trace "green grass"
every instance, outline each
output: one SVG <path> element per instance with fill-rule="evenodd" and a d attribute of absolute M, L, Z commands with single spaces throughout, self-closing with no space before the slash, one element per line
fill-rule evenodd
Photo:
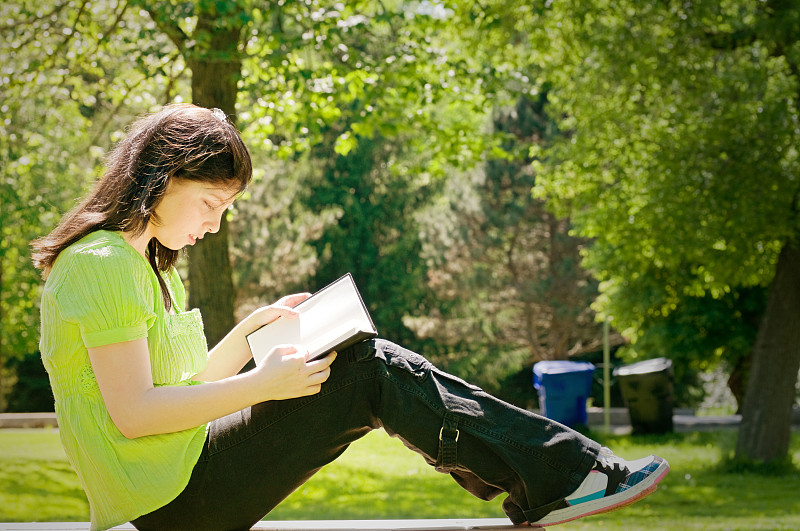
<path fill-rule="evenodd" d="M 637 437 L 593 435 L 621 455 L 632 458 L 651 453 L 662 455 L 670 461 L 672 470 L 657 492 L 645 500 L 619 511 L 572 522 L 555 528 L 575 531 L 593 529 L 655 530 L 668 529 L 693 530 L 759 530 L 800 529 L 800 476 L 795 469 L 787 473 L 760 473 L 749 471 L 731 471 L 723 465 L 735 443 L 735 431 Z M 382 432 L 374 432 L 355 444 L 337 461 L 320 472 L 268 516 L 269 520 L 437 518 L 502 517 L 501 497 L 491 502 L 477 500 L 463 491 L 448 477 L 429 468 L 420 457 L 406 450 L 398 440 L 389 438 Z M 88 506 L 75 475 L 71 470 L 61 449 L 57 432 L 52 430 L 0 430 L 0 521 L 88 521 Z M 800 463 L 800 434 L 794 433 L 792 443 L 792 456 L 795 463 Z"/>
<path fill-rule="evenodd" d="M 57 430 L 49 429 L 30 430 L 7 429 L 0 431 L 0 521 L 6 522 L 29 521 L 88 521 L 89 510 L 87 501 L 76 475 L 67 461 L 60 443 Z"/>

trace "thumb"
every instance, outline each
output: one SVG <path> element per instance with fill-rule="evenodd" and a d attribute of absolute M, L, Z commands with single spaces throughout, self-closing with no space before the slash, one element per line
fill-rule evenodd
<path fill-rule="evenodd" d="M 272 322 L 282 317 L 289 319 L 294 319 L 299 316 L 299 312 L 293 308 L 286 306 L 280 306 L 274 305 L 260 308 L 253 313 L 253 324 L 257 327 L 259 327 Z"/>
<path fill-rule="evenodd" d="M 299 311 L 289 306 L 278 305 L 274 306 L 269 307 L 276 319 L 279 317 L 294 318 L 298 317 L 301 313 Z"/>
<path fill-rule="evenodd" d="M 271 355 L 277 358 L 284 359 L 288 358 L 299 357 L 304 359 L 306 355 L 305 352 L 300 349 L 298 345 L 285 344 L 281 344 L 273 347 L 270 352 Z"/>

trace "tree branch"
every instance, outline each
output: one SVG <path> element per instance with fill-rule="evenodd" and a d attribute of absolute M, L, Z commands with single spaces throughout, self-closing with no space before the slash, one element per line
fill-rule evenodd
<path fill-rule="evenodd" d="M 123 4 L 121 9 L 116 15 L 114 20 L 102 34 L 102 38 L 97 40 L 96 44 L 90 55 L 94 55 L 97 51 L 102 43 L 108 40 L 108 38 L 117 28 L 122 18 L 130 5 L 129 0 L 120 0 L 117 5 Z"/>
<path fill-rule="evenodd" d="M 157 8 L 149 3 L 145 3 L 142 7 L 148 12 L 151 18 L 159 29 L 172 41 L 179 51 L 184 52 L 189 38 L 183 31 L 178 24 L 165 14 L 159 12 Z"/>
<path fill-rule="evenodd" d="M 102 37 L 97 40 L 91 50 L 88 51 L 81 55 L 76 61 L 77 64 L 83 61 L 88 57 L 95 57 L 102 44 L 107 41 L 109 37 L 118 27 L 119 23 L 130 5 L 129 0 L 120 0 L 117 5 L 123 4 L 121 9 L 116 15 L 113 21 L 102 34 Z"/>
<path fill-rule="evenodd" d="M 127 96 L 147 78 L 142 76 L 139 80 L 132 84 L 125 84 L 125 94 L 109 113 L 107 115 L 100 128 L 91 140 L 88 146 L 93 146 L 98 145 L 101 137 L 107 129 L 111 121 L 124 106 L 127 102 L 128 98 Z"/>
<path fill-rule="evenodd" d="M 76 16 L 70 32 L 66 36 L 64 40 L 59 45 L 52 57 L 58 57 L 66 46 L 76 33 L 77 26 L 90 0 L 84 0 Z"/>
<path fill-rule="evenodd" d="M 186 68 L 182 68 L 177 74 L 172 73 L 168 77 L 168 82 L 165 88 L 164 93 L 164 105 L 169 104 L 172 99 L 171 93 L 177 82 L 186 72 Z M 177 58 L 173 58 L 168 62 L 171 64 Z"/>

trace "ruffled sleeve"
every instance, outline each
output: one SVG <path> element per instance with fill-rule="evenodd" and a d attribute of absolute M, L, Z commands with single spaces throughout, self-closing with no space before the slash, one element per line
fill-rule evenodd
<path fill-rule="evenodd" d="M 83 341 L 88 348 L 145 338 L 156 317 L 154 310 L 158 284 L 144 259 L 132 260 L 128 250 L 117 246 L 110 245 L 76 250 L 58 291 L 59 306 L 64 320 L 78 324 Z"/>

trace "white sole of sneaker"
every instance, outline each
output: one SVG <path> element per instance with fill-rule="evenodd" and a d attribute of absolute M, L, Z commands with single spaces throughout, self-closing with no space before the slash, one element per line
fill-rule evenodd
<path fill-rule="evenodd" d="M 586 502 L 570 507 L 554 511 L 537 521 L 529 524 L 532 528 L 541 528 L 563 523 L 580 518 L 596 514 L 608 512 L 627 506 L 647 496 L 656 490 L 659 482 L 669 473 L 669 464 L 665 459 L 654 472 L 639 483 L 623 492 Z"/>

